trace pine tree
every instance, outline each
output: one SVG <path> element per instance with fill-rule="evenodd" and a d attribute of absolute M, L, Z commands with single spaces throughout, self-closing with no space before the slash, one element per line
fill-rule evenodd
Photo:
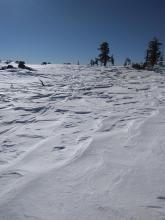
<path fill-rule="evenodd" d="M 90 61 L 90 65 L 93 66 L 94 66 L 94 60 L 92 58 Z"/>
<path fill-rule="evenodd" d="M 114 67 L 114 59 L 113 54 L 110 59 L 111 61 L 111 63 Z"/>
<path fill-rule="evenodd" d="M 101 53 L 99 55 L 99 61 L 105 66 L 106 66 L 108 61 L 110 60 L 109 53 L 109 44 L 107 42 L 103 42 L 100 46 L 98 50 L 100 50 Z"/>
<path fill-rule="evenodd" d="M 148 66 L 149 64 L 149 50 L 147 48 L 145 59 L 145 65 Z"/>
<path fill-rule="evenodd" d="M 95 58 L 94 64 L 98 66 L 98 60 L 99 62 L 98 58 Z"/>
<path fill-rule="evenodd" d="M 125 68 L 126 66 L 130 66 L 131 64 L 131 59 L 130 58 L 126 58 L 125 62 L 124 63 Z"/>
<path fill-rule="evenodd" d="M 148 67 L 152 67 L 157 64 L 158 64 L 159 60 L 160 60 L 161 52 L 160 48 L 162 44 L 162 42 L 161 44 L 157 38 L 152 38 L 154 39 L 150 41 L 148 47 L 146 55 L 146 59 L 145 57 L 146 61 L 145 62 Z"/>

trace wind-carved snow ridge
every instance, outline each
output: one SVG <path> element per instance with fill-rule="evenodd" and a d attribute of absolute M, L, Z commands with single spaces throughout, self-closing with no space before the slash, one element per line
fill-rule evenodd
<path fill-rule="evenodd" d="M 165 127 L 165 77 L 164 72 L 158 73 L 146 71 L 137 71 L 121 67 L 114 67 L 110 68 L 69 65 L 54 65 L 40 66 L 34 65 L 35 72 L 27 71 L 0 71 L 0 119 L 1 123 L 0 130 L 0 220 L 22 220 L 29 219 L 58 220 L 145 220 L 165 220 L 165 169 L 165 151 L 164 147 L 165 139 L 164 131 Z"/>

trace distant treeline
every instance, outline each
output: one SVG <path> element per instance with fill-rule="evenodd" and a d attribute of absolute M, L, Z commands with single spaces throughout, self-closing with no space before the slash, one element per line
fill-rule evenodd
<path fill-rule="evenodd" d="M 148 47 L 145 53 L 145 57 L 144 62 L 139 63 L 135 63 L 131 61 L 131 59 L 127 57 L 124 62 L 124 66 L 126 67 L 130 66 L 136 69 L 150 69 L 152 70 L 155 65 L 162 66 L 164 65 L 164 59 L 163 54 L 162 43 L 155 37 L 148 43 Z M 90 64 L 91 66 L 98 65 L 96 66 L 100 65 L 107 66 L 108 62 L 109 63 L 113 66 L 115 62 L 114 57 L 112 54 L 110 57 L 109 52 L 110 54 L 109 44 L 106 42 L 102 42 L 104 43 L 101 43 L 98 49 L 100 52 L 100 54 L 95 59 L 91 59 L 90 62 Z"/>
<path fill-rule="evenodd" d="M 145 56 L 144 61 L 140 63 L 136 63 L 132 62 L 131 58 L 127 57 L 124 62 L 123 65 L 126 67 L 131 67 L 137 69 L 146 69 L 151 70 L 156 66 L 164 66 L 163 47 L 162 43 L 155 37 L 150 41 L 149 41 L 147 50 L 145 52 Z M 90 60 L 90 65 L 93 66 L 99 66 L 97 65 L 105 66 L 106 68 L 107 64 L 113 65 L 111 66 L 115 65 L 115 60 L 113 55 L 114 54 L 110 55 L 110 48 L 108 43 L 106 42 L 104 42 L 100 44 L 98 50 L 100 51 L 99 55 L 95 58 Z M 32 68 L 25 66 L 25 62 L 23 61 L 15 61 L 17 62 L 14 62 L 18 64 L 18 68 L 32 70 Z M 8 65 L 9 64 L 13 61 L 10 60 L 8 60 L 4 63 L 8 66 L 3 66 L 0 68 L 1 70 L 11 68 L 15 68 L 11 65 Z M 51 64 L 51 62 L 42 61 L 41 65 L 44 65 Z M 80 65 L 80 63 L 78 60 L 77 65 Z M 67 63 L 63 63 L 69 65 L 72 63 Z M 0 61 L 1 63 L 1 59 Z"/>

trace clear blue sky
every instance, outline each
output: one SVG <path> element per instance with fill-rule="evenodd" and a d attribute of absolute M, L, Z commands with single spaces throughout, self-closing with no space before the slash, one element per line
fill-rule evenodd
<path fill-rule="evenodd" d="M 76 63 L 78 59 L 82 63 L 88 63 L 90 59 L 96 57 L 99 53 L 97 49 L 100 43 L 104 41 L 109 42 L 111 54 L 113 54 L 117 63 L 123 63 L 125 58 L 128 57 L 135 61 L 143 61 L 144 56 L 144 52 L 147 46 L 148 41 L 155 36 L 159 38 L 161 42 L 165 44 L 165 29 L 164 25 L 165 17 L 165 0 L 0 0 L 0 59 L 4 59 L 8 58 L 15 59 L 22 59 L 28 62 L 37 63 L 44 61 L 49 61 L 55 63 L 71 62 Z"/>

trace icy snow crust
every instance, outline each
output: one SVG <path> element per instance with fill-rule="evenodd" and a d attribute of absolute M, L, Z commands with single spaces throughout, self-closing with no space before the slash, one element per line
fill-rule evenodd
<path fill-rule="evenodd" d="M 54 65 L 42 66 L 32 65 L 37 71 L 33 72 L 22 70 L 0 71 L 0 199 L 0 220 L 114 220 L 165 220 L 165 74 L 146 71 L 137 71 L 120 67 L 108 68 L 90 68 L 85 66 L 63 65 Z M 40 79 L 44 82 L 45 86 L 41 84 Z"/>

